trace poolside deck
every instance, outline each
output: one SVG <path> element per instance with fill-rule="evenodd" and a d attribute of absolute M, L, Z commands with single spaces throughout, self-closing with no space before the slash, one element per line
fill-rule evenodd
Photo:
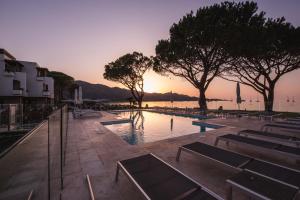
<path fill-rule="evenodd" d="M 207 120 L 208 122 L 226 125 L 226 127 L 207 132 L 204 137 L 197 134 L 188 135 L 142 145 L 130 145 L 100 124 L 100 121 L 106 121 L 115 119 L 115 116 L 109 113 L 103 112 L 101 119 L 93 118 L 74 120 L 70 119 L 70 131 L 67 150 L 67 161 L 65 171 L 65 188 L 62 195 L 63 199 L 88 199 L 89 195 L 85 175 L 89 174 L 96 199 L 116 199 L 129 200 L 141 198 L 136 190 L 129 182 L 125 176 L 121 174 L 119 183 L 115 183 L 114 180 L 117 160 L 124 159 L 144 154 L 150 152 L 155 154 L 175 167 L 188 175 L 197 181 L 221 196 L 225 198 L 225 183 L 226 179 L 234 175 L 236 172 L 210 161 L 196 158 L 190 155 L 184 155 L 179 163 L 174 160 L 179 146 L 185 144 L 196 141 L 201 141 L 206 143 L 213 144 L 215 137 L 230 132 L 235 132 L 238 130 L 247 128 L 256 129 L 260 127 L 265 122 L 246 118 L 238 119 L 213 119 Z M 296 168 L 300 168 L 300 166 L 282 158 L 261 154 L 258 152 L 235 147 L 233 145 L 229 148 L 233 150 L 272 161 Z M 240 194 L 239 199 L 244 199 Z"/>
<path fill-rule="evenodd" d="M 105 112 L 101 112 L 102 117 L 91 118 L 74 119 L 70 116 L 66 156 L 66 161 L 64 169 L 64 189 L 61 194 L 62 200 L 79 200 L 90 199 L 86 178 L 86 174 L 89 174 L 96 199 L 107 200 L 105 199 L 123 200 L 142 199 L 137 191 L 121 172 L 118 184 L 114 181 L 116 166 L 116 161 L 140 155 L 151 152 L 219 195 L 225 197 L 225 181 L 236 173 L 236 172 L 217 163 L 203 159 L 196 158 L 190 155 L 182 153 L 181 162 L 176 162 L 175 159 L 178 147 L 184 144 L 196 141 L 200 141 L 210 144 L 214 143 L 216 136 L 231 132 L 235 132 L 241 129 L 259 129 L 265 122 L 249 118 L 218 119 L 211 119 L 206 122 L 226 125 L 226 127 L 207 132 L 205 136 L 198 134 L 193 134 L 145 144 L 143 145 L 130 145 L 101 125 L 100 121 L 108 121 L 116 119 L 115 115 Z M 4 160 L 0 159 L 0 199 L 22 199 L 27 195 L 31 188 L 39 188 L 41 193 L 45 193 L 46 187 L 35 185 L 44 181 L 45 175 L 45 166 L 47 162 L 45 156 L 46 151 L 45 147 L 45 143 L 47 139 L 47 125 L 45 125 L 29 139 L 13 151 Z M 235 151 L 278 163 L 295 168 L 300 169 L 300 165 L 290 160 L 272 155 L 267 155 L 251 149 L 240 148 L 231 144 L 230 149 Z M 235 199 L 247 199 L 243 195 L 238 193 Z M 14 160 L 18 160 L 17 164 L 8 166 Z M 54 194 L 52 199 L 58 199 L 59 194 Z M 228 148 L 223 144 L 220 144 L 220 147 Z M 42 199 L 35 195 L 33 199 Z M 36 156 L 30 156 L 34 151 Z"/>

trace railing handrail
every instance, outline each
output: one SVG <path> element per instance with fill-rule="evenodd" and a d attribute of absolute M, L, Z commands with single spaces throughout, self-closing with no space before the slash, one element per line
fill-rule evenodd
<path fill-rule="evenodd" d="M 26 200 L 31 200 L 33 196 L 33 191 L 35 190 L 32 189 L 29 194 Z"/>
<path fill-rule="evenodd" d="M 91 200 L 95 200 L 95 198 L 91 183 L 89 175 L 87 174 L 86 176 L 88 184 L 89 191 Z"/>
<path fill-rule="evenodd" d="M 30 137 L 41 127 L 48 121 L 46 120 L 43 121 L 37 125 L 31 130 L 22 137 L 19 139 L 13 144 L 8 148 L 1 153 L 0 154 L 0 159 L 10 152 L 13 149 L 18 145 L 23 143 L 24 141 Z"/>

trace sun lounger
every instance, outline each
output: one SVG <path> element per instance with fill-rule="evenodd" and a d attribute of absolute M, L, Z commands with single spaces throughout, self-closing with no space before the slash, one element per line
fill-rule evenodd
<path fill-rule="evenodd" d="M 265 139 L 269 141 L 273 141 L 277 143 L 285 144 L 299 147 L 300 145 L 300 138 L 294 137 L 295 136 L 284 135 L 276 133 L 267 132 L 254 130 L 243 130 L 237 133 L 239 134 L 236 135 L 252 136 L 257 137 L 263 139 Z"/>
<path fill-rule="evenodd" d="M 136 187 L 146 199 L 160 200 L 179 199 L 191 199 L 208 200 L 223 199 L 221 198 L 204 187 L 179 171 L 159 158 L 152 154 L 147 154 L 141 156 L 117 162 L 116 181 L 118 181 L 119 171 L 121 169 L 128 178 Z"/>
<path fill-rule="evenodd" d="M 300 126 L 300 122 L 290 121 L 277 121 L 273 123 L 278 124 L 287 125 L 296 126 Z"/>
<path fill-rule="evenodd" d="M 280 129 L 284 129 L 294 132 L 300 133 L 300 126 L 287 125 L 279 124 L 272 123 L 268 123 L 268 124 L 263 125 L 261 129 L 263 131 L 268 131 L 270 129 L 275 128 Z"/>
<path fill-rule="evenodd" d="M 99 111 L 97 111 L 89 109 L 75 109 L 73 112 L 73 114 L 74 118 L 89 117 L 99 117 L 100 115 Z"/>
<path fill-rule="evenodd" d="M 183 151 L 196 155 L 208 158 L 236 169 L 243 165 L 247 162 L 249 162 L 250 158 L 246 156 L 241 155 L 237 153 L 224 150 L 213 146 L 198 142 L 193 143 L 189 144 L 179 147 L 176 159 L 178 162 L 181 154 L 181 151 Z"/>
<path fill-rule="evenodd" d="M 238 171 L 247 170 L 260 175 L 265 176 L 280 182 L 290 185 L 299 189 L 300 187 L 300 171 L 282 166 L 280 165 L 257 159 L 237 153 L 199 142 L 189 144 L 179 147 L 176 159 L 178 162 L 182 151 L 192 154 L 192 155 L 199 156 L 215 161 L 228 167 L 230 167 Z"/>
<path fill-rule="evenodd" d="M 259 115 L 259 119 L 263 119 L 273 121 L 273 118 L 280 116 L 282 114 L 278 113 L 277 114 L 275 113 L 262 113 Z"/>
<path fill-rule="evenodd" d="M 229 185 L 227 193 L 227 200 L 232 200 L 232 192 L 233 188 L 237 189 L 255 199 L 270 200 L 294 200 L 299 199 L 299 189 L 271 179 L 267 177 L 255 174 L 246 170 L 241 172 L 227 180 L 227 182 Z"/>
<path fill-rule="evenodd" d="M 296 123 L 300 123 L 300 118 L 288 118 L 287 121 L 296 122 Z"/>
<path fill-rule="evenodd" d="M 275 153 L 280 154 L 291 157 L 291 158 L 295 158 L 297 161 L 300 160 L 300 148 L 293 147 L 287 146 L 272 142 L 260 140 L 252 138 L 231 134 L 227 134 L 222 136 L 217 137 L 215 144 L 216 146 L 220 140 L 225 141 L 228 145 L 229 143 L 229 142 L 238 144 L 242 144 L 244 146 L 251 146 L 251 147 L 255 146 L 255 147 L 264 149 L 264 151 L 274 152 Z"/>
<path fill-rule="evenodd" d="M 249 113 L 247 112 L 228 112 L 227 114 L 226 112 L 226 117 L 230 118 L 231 117 L 249 117 Z"/>

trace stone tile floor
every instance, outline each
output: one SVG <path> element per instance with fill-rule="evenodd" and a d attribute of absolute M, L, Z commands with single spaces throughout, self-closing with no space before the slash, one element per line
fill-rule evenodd
<path fill-rule="evenodd" d="M 90 199 L 86 177 L 87 173 L 90 177 L 96 199 L 107 200 L 127 200 L 142 199 L 139 193 L 121 172 L 118 183 L 114 182 L 117 161 L 151 152 L 181 171 L 220 196 L 225 197 L 226 189 L 225 184 L 227 179 L 237 173 L 235 170 L 227 168 L 215 162 L 197 158 L 183 152 L 180 162 L 175 162 L 175 157 L 179 146 L 196 141 L 212 144 L 217 136 L 247 128 L 254 129 L 258 129 L 263 125 L 264 121 L 246 118 L 238 119 L 234 118 L 230 119 L 211 119 L 207 122 L 225 125 L 227 127 L 207 132 L 204 137 L 197 134 L 193 134 L 145 144 L 143 145 L 130 145 L 101 125 L 100 121 L 106 121 L 115 119 L 115 115 L 105 112 L 101 112 L 101 117 L 91 117 L 79 119 L 74 119 L 70 116 L 68 137 L 66 149 L 66 157 L 64 169 L 64 189 L 59 193 L 59 179 L 52 180 L 52 199 L 59 199 L 60 195 L 62 200 L 81 200 Z M 30 138 L 16 148 L 0 161 L 0 199 L 25 199 L 31 189 L 35 191 L 33 199 L 46 199 L 47 195 L 47 148 L 47 123 L 41 129 Z M 223 148 L 230 148 L 231 150 L 285 165 L 294 168 L 300 169 L 299 164 L 295 164 L 292 160 L 258 151 L 231 145 L 228 147 L 223 144 L 219 145 Z M 238 193 L 234 193 L 234 199 L 248 199 L 242 194 Z"/>
<path fill-rule="evenodd" d="M 94 118 L 75 120 L 70 121 L 70 129 L 67 157 L 70 155 L 74 157 L 74 152 L 77 152 L 78 158 L 66 163 L 65 174 L 69 173 L 69 177 L 74 183 L 64 187 L 63 195 L 63 199 L 88 199 L 89 197 L 85 175 L 89 174 L 96 199 L 118 199 L 123 200 L 142 199 L 138 192 L 130 183 L 125 176 L 121 173 L 119 182 L 115 184 L 114 180 L 117 161 L 129 158 L 151 152 L 158 156 L 178 169 L 219 195 L 225 197 L 226 189 L 225 184 L 227 179 L 237 173 L 236 171 L 225 167 L 215 162 L 204 159 L 200 159 L 184 153 L 180 162 L 175 162 L 175 157 L 179 146 L 185 144 L 196 141 L 201 141 L 206 143 L 213 144 L 216 136 L 246 128 L 256 129 L 262 126 L 264 122 L 257 120 L 245 118 L 241 119 L 212 119 L 207 121 L 214 123 L 227 125 L 227 127 L 208 132 L 203 137 L 198 134 L 194 134 L 141 145 L 130 145 L 101 125 L 100 121 L 112 120 L 115 116 L 109 113 L 102 112 L 102 119 Z M 292 162 L 282 158 L 243 148 L 231 145 L 230 149 L 236 151 L 286 165 L 291 167 L 300 168 Z M 248 199 L 238 193 L 234 195 L 236 199 Z M 69 191 L 76 191 L 76 196 Z M 221 147 L 227 148 L 225 145 L 221 144 Z"/>

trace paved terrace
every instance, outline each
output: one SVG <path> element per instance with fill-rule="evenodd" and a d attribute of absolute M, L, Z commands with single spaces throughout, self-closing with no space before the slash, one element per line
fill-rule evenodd
<path fill-rule="evenodd" d="M 213 144 L 217 136 L 247 128 L 256 129 L 260 128 L 264 122 L 258 120 L 245 118 L 239 119 L 214 119 L 206 120 L 210 123 L 226 125 L 226 127 L 205 133 L 205 136 L 198 134 L 193 134 L 142 145 L 130 145 L 100 124 L 100 121 L 108 121 L 116 119 L 115 115 L 105 112 L 101 112 L 101 117 L 74 119 L 70 116 L 66 157 L 66 161 L 64 171 L 64 189 L 61 194 L 62 200 L 81 200 L 90 199 L 86 178 L 86 174 L 89 174 L 96 199 L 107 200 L 107 199 L 120 200 L 125 200 L 142 199 L 138 192 L 121 172 L 119 182 L 115 184 L 114 180 L 117 160 L 125 159 L 151 152 L 219 195 L 225 198 L 225 187 L 226 179 L 234 175 L 236 172 L 217 163 L 206 159 L 201 159 L 185 153 L 182 154 L 180 163 L 175 161 L 175 157 L 179 146 L 197 141 Z M 43 199 L 47 191 L 47 185 L 46 181 L 47 173 L 46 169 L 47 163 L 46 153 L 47 133 L 47 123 L 45 125 L 6 156 L 0 160 L 0 199 L 25 199 L 32 188 L 39 192 L 32 199 Z M 291 161 L 279 156 L 269 155 L 253 150 L 230 145 L 229 149 L 242 153 L 278 163 L 291 167 L 300 169 L 300 166 Z M 248 199 L 240 194 L 234 193 L 235 199 Z M 59 193 L 52 194 L 53 199 L 59 199 Z M 220 143 L 220 147 L 227 148 L 224 144 Z"/>
<path fill-rule="evenodd" d="M 247 128 L 257 129 L 264 125 L 262 121 L 247 118 L 239 119 L 215 119 L 207 120 L 208 122 L 227 125 L 227 127 L 207 132 L 204 137 L 199 134 L 194 134 L 141 145 L 130 145 L 100 124 L 100 121 L 107 121 L 115 119 L 115 116 L 109 113 L 102 112 L 102 118 L 70 119 L 69 128 L 69 134 L 67 150 L 65 174 L 65 188 L 62 195 L 63 199 L 88 199 L 89 195 L 85 175 L 89 174 L 96 199 L 107 200 L 105 199 L 124 200 L 142 199 L 137 190 L 133 187 L 125 176 L 121 172 L 119 182 L 115 184 L 114 180 L 116 167 L 116 161 L 129 158 L 151 152 L 158 156 L 178 169 L 221 196 L 225 198 L 225 187 L 226 179 L 234 175 L 236 172 L 215 162 L 197 158 L 193 156 L 183 153 L 180 163 L 175 162 L 175 157 L 179 146 L 185 144 L 196 141 L 201 141 L 206 143 L 213 144 L 216 137 L 225 133 L 232 132 Z M 291 161 L 280 157 L 277 158 L 272 155 L 266 155 L 256 151 L 239 148 L 231 144 L 230 149 L 239 152 L 292 167 L 296 168 L 300 168 Z M 236 199 L 243 199 L 242 194 L 237 194 Z M 226 148 L 223 144 L 219 146 Z"/>

